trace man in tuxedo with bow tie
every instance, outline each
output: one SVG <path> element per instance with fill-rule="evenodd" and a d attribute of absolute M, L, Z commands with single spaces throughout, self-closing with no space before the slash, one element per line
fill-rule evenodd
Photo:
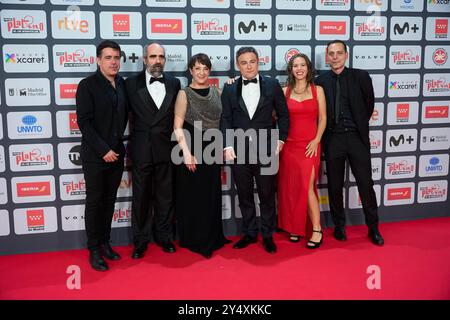
<path fill-rule="evenodd" d="M 173 198 L 173 179 L 171 157 L 172 144 L 171 137 L 173 130 L 175 100 L 180 89 L 180 80 L 163 72 L 166 59 L 164 47 L 156 42 L 145 46 L 143 59 L 146 69 L 138 75 L 127 79 L 126 84 L 132 116 L 132 125 L 130 149 L 133 166 L 132 184 L 133 188 L 132 215 L 132 226 L 134 247 L 132 258 L 137 259 L 142 258 L 145 254 L 152 229 L 156 242 L 165 252 L 172 253 L 176 250 L 172 240 L 173 227 L 172 223 L 174 207 Z"/>
<path fill-rule="evenodd" d="M 288 111 L 285 98 L 278 80 L 259 75 L 259 60 L 257 51 L 252 47 L 241 47 L 236 54 L 236 63 L 242 75 L 231 84 L 225 84 L 221 98 L 222 102 L 222 113 L 220 124 L 224 139 L 224 160 L 233 161 L 232 170 L 237 190 L 242 217 L 242 229 L 243 237 L 232 248 L 240 249 L 257 242 L 257 236 L 259 232 L 256 216 L 253 179 L 256 180 L 257 190 L 260 202 L 261 229 L 264 249 L 270 253 L 275 253 L 277 249 L 272 236 L 276 228 L 275 181 L 276 172 L 264 172 L 267 166 L 262 159 L 277 156 L 281 150 L 287 137 L 289 125 Z M 276 151 L 271 148 L 272 132 L 274 128 L 273 113 L 276 112 L 279 138 L 274 144 Z M 256 132 L 255 136 L 242 140 L 238 138 L 236 144 L 233 132 L 240 132 L 235 129 L 242 129 L 246 132 Z M 249 160 L 256 155 L 256 161 Z"/>

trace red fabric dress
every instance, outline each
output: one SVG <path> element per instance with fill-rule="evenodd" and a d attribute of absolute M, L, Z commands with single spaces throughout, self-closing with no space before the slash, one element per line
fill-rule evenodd
<path fill-rule="evenodd" d="M 317 155 L 310 158 L 305 157 L 306 145 L 315 138 L 317 131 L 319 111 L 316 87 L 311 84 L 312 98 L 300 102 L 290 98 L 290 89 L 288 88 L 286 92 L 286 97 L 289 114 L 290 124 L 288 136 L 280 156 L 280 164 L 278 178 L 278 227 L 290 233 L 302 236 L 306 236 L 307 226 L 308 223 L 308 236 L 310 233 L 310 224 L 307 212 L 308 190 L 308 186 L 313 168 L 314 168 L 315 186 L 315 191 L 317 196 L 317 184 L 320 162 L 320 144 L 318 150 Z"/>

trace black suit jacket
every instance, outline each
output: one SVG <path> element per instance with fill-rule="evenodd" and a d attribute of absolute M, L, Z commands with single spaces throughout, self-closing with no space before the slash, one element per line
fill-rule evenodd
<path fill-rule="evenodd" d="M 362 140 L 367 147 L 370 148 L 369 133 L 369 121 L 374 109 L 374 93 L 372 81 L 367 71 L 361 70 L 359 69 L 347 68 L 348 74 L 348 81 L 350 109 L 360 135 Z M 334 121 L 334 93 L 335 89 L 333 86 L 332 71 L 329 71 L 316 78 L 315 83 L 323 87 L 325 93 L 327 106 L 327 129 L 324 136 L 324 146 L 326 151 L 327 136 L 330 134 Z"/>
<path fill-rule="evenodd" d="M 96 73 L 82 80 L 77 87 L 76 98 L 76 103 L 77 123 L 82 133 L 81 156 L 83 162 L 89 162 L 104 163 L 103 156 L 111 149 L 117 153 L 123 158 L 125 153 L 123 142 L 123 135 L 128 118 L 128 107 L 124 81 L 122 77 L 118 76 L 116 90 L 120 92 L 117 110 L 113 105 L 112 97 L 109 93 L 110 87 L 105 77 L 98 70 Z"/>
<path fill-rule="evenodd" d="M 170 141 L 173 130 L 175 101 L 178 93 L 181 87 L 179 79 L 164 73 L 166 95 L 159 110 L 148 91 L 146 84 L 145 70 L 138 75 L 127 79 L 126 85 L 130 107 L 132 113 L 131 144 L 130 146 L 131 156 L 134 163 L 142 162 L 149 163 L 162 163 L 171 161 L 171 153 L 174 142 Z"/>

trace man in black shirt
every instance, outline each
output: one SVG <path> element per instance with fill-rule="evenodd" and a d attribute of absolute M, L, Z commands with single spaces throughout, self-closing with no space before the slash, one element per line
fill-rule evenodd
<path fill-rule="evenodd" d="M 82 134 L 81 151 L 81 157 L 86 187 L 85 224 L 87 236 L 87 246 L 90 252 L 89 261 L 93 269 L 100 271 L 108 271 L 108 266 L 103 257 L 113 260 L 120 260 L 120 255 L 112 249 L 109 242 L 116 195 L 123 173 L 125 149 L 123 143 L 123 135 L 128 117 L 127 97 L 123 78 L 118 75 L 120 67 L 120 46 L 115 42 L 107 40 L 99 44 L 97 48 L 97 58 L 98 70 L 92 75 L 84 79 L 79 83 L 76 95 L 77 121 Z"/>
<path fill-rule="evenodd" d="M 378 218 L 376 197 L 373 187 L 370 153 L 369 128 L 369 123 L 374 107 L 374 93 L 371 79 L 368 73 L 363 70 L 348 68 L 344 65 L 349 56 L 344 41 L 336 40 L 327 44 L 327 54 L 331 68 L 329 72 L 323 74 L 316 79 L 316 83 L 324 88 L 327 102 L 327 129 L 324 135 L 323 142 L 327 171 L 330 208 L 332 218 L 335 225 L 334 235 L 336 239 L 343 241 L 347 239 L 345 228 L 345 214 L 343 204 L 343 191 L 345 164 L 347 158 L 354 175 L 360 196 L 367 225 L 369 229 L 369 237 L 374 244 L 383 246 L 384 242 L 378 228 Z"/>

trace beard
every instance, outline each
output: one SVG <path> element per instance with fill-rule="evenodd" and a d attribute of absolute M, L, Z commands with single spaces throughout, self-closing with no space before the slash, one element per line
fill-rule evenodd
<path fill-rule="evenodd" d="M 158 63 L 151 65 L 148 68 L 149 73 L 154 77 L 159 77 L 162 73 L 164 70 L 164 66 L 162 64 Z"/>

